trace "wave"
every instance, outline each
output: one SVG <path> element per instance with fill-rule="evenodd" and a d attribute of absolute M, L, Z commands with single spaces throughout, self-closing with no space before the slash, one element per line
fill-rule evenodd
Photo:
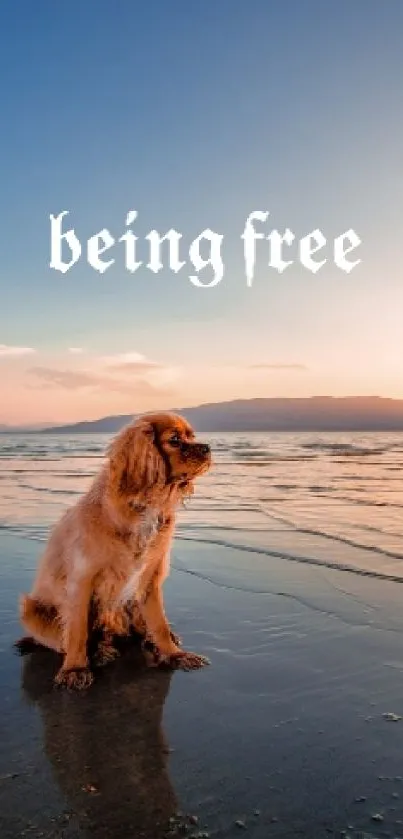
<path fill-rule="evenodd" d="M 350 563 L 343 563 L 279 550 L 275 550 L 253 545 L 246 545 L 211 536 L 207 537 L 198 532 L 194 535 L 188 535 L 178 530 L 175 536 L 176 540 L 217 546 L 239 551 L 265 556 L 269 559 L 278 559 L 294 563 L 316 567 L 321 567 L 346 573 L 350 573 L 362 577 L 366 577 L 396 583 L 403 583 L 403 574 L 389 573 L 380 570 L 366 569 L 361 566 Z M 27 538 L 31 541 L 43 543 L 47 541 L 52 525 L 24 525 L 0 523 L 0 531 L 22 538 Z M 363 550 L 377 553 L 383 556 L 399 559 L 403 559 L 401 555 L 367 546 L 361 546 Z M 204 579 L 209 580 L 208 575 Z M 177 570 L 188 570 L 183 568 Z M 193 573 L 190 569 L 188 573 Z"/>
<path fill-rule="evenodd" d="M 348 563 L 344 563 L 287 553 L 282 551 L 276 551 L 267 549 L 257 546 L 248 546 L 214 538 L 201 538 L 188 536 L 178 533 L 175 538 L 182 541 L 189 541 L 220 546 L 231 549 L 267 556 L 268 558 L 281 559 L 287 561 L 306 565 L 323 567 L 338 571 L 351 573 L 359 576 L 372 578 L 399 583 L 403 583 L 403 575 L 391 574 L 384 572 L 364 568 Z M 403 555 L 396 555 L 370 547 L 363 548 L 387 556 L 392 556 L 397 559 L 403 559 Z"/>
<path fill-rule="evenodd" d="M 251 550 L 276 555 L 265 547 L 272 545 L 270 533 L 288 530 L 287 543 L 277 535 L 274 546 L 292 554 L 291 560 L 333 567 L 327 560 L 328 554 L 338 570 L 346 558 L 346 569 L 361 573 L 372 567 L 381 569 L 388 568 L 399 576 L 403 555 L 403 536 L 399 513 L 403 508 L 403 435 L 369 434 L 224 434 L 212 435 L 215 468 L 197 486 L 196 494 L 179 518 L 178 538 L 217 537 L 243 543 L 232 547 L 247 551 L 244 546 L 252 541 Z M 0 527 L 27 538 L 42 541 L 47 538 L 48 526 L 87 488 L 103 457 L 106 436 L 55 436 L 25 439 L 18 437 L 0 438 Z M 299 552 L 308 556 L 298 557 Z"/>
<path fill-rule="evenodd" d="M 314 536 L 347 545 L 350 547 L 369 552 L 376 553 L 388 558 L 399 561 L 403 561 L 403 553 L 393 552 L 375 545 L 370 545 L 358 542 L 340 534 L 334 534 L 324 530 L 317 528 L 302 526 L 291 520 L 279 515 L 272 511 L 262 510 L 261 511 L 263 515 L 287 526 L 297 533 Z"/>
<path fill-rule="evenodd" d="M 361 529 L 365 531 L 393 537 L 394 538 L 403 539 L 403 533 L 398 533 L 392 530 L 382 527 L 378 527 L 363 523 L 360 524 Z"/>
<path fill-rule="evenodd" d="M 366 447 L 351 443 L 311 442 L 301 444 L 302 448 L 326 453 L 339 455 L 342 454 L 346 456 L 356 455 L 363 456 L 382 454 L 390 450 L 390 446 L 378 447 Z"/>
<path fill-rule="evenodd" d="M 18 487 L 23 489 L 27 489 L 35 492 L 48 494 L 49 496 L 56 495 L 66 495 L 70 496 L 77 495 L 82 495 L 82 490 L 64 489 L 37 486 L 26 483 L 19 482 Z"/>
<path fill-rule="evenodd" d="M 244 447 L 240 448 L 233 447 L 230 451 L 233 451 L 236 455 L 237 458 L 265 458 L 269 457 L 274 453 L 272 453 L 266 449 L 260 449 L 250 446 L 245 449 Z"/>
<path fill-rule="evenodd" d="M 333 492 L 338 494 L 334 495 L 328 495 L 319 488 L 309 487 L 309 490 L 315 494 L 315 489 L 318 497 L 325 498 L 330 498 L 331 500 L 340 501 L 350 504 L 353 506 L 364 506 L 380 508 L 403 509 L 403 503 L 388 501 L 379 501 L 368 498 L 357 498 L 341 495 L 337 493 L 337 488 L 323 488 L 328 492 Z"/>
<path fill-rule="evenodd" d="M 52 525 L 41 525 L 25 524 L 21 525 L 15 524 L 9 524 L 2 522 L 0 524 L 0 532 L 2 531 L 11 535 L 27 539 L 33 541 L 46 542 L 49 536 L 49 533 Z"/>

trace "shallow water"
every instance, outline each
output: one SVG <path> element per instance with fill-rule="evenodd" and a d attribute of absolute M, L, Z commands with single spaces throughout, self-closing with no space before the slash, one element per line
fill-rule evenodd
<path fill-rule="evenodd" d="M 263 556 L 280 556 L 291 561 L 324 565 L 403 581 L 403 481 L 403 435 L 398 433 L 309 434 L 270 433 L 202 435 L 213 445 L 214 469 L 198 483 L 196 495 L 179 515 L 178 538 L 249 549 Z M 86 490 L 100 466 L 110 437 L 104 434 L 36 435 L 0 435 L 0 529 L 35 540 L 43 540 L 61 512 Z"/>
<path fill-rule="evenodd" d="M 2 722 L 0 766 L 0 833 L 3 839 L 89 839 L 138 837 L 158 839 L 186 834 L 176 826 L 176 813 L 191 814 L 198 824 L 185 835 L 206 833 L 219 839 L 236 839 L 243 823 L 252 839 L 316 839 L 345 835 L 353 839 L 403 836 L 402 773 L 403 722 L 402 589 L 393 580 L 403 582 L 403 539 L 401 531 L 403 437 L 399 435 L 211 434 L 215 466 L 201 481 L 187 509 L 181 510 L 165 598 L 168 616 L 188 647 L 209 656 L 213 666 L 191 674 L 144 670 L 133 651 L 96 675 L 94 686 L 84 696 L 62 694 L 51 687 L 60 660 L 45 649 L 19 660 L 11 647 L 20 634 L 17 605 L 19 593 L 29 590 L 49 527 L 87 487 L 101 463 L 109 439 L 107 435 L 0 436 L 0 716 Z"/>
<path fill-rule="evenodd" d="M 393 583 L 287 561 L 192 541 L 174 545 L 174 568 L 166 585 L 166 610 L 187 646 L 210 657 L 212 666 L 192 673 L 145 669 L 134 648 L 111 665 L 97 672 L 94 684 L 85 694 L 62 693 L 51 686 L 60 662 L 54 653 L 43 649 L 21 659 L 12 654 L 12 643 L 20 634 L 16 604 L 19 591 L 27 590 L 41 549 L 40 542 L 4 533 L 0 539 L 2 570 L 0 593 L 0 711 L 2 748 L 0 752 L 0 834 L 3 839 L 128 839 L 178 839 L 182 836 L 237 839 L 242 823 L 251 839 L 322 839 L 345 836 L 355 839 L 403 838 L 402 750 L 403 746 L 403 684 L 401 588 Z"/>

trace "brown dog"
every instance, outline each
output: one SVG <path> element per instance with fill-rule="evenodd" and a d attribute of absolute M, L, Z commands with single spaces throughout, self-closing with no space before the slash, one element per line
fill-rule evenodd
<path fill-rule="evenodd" d="M 169 553 L 174 529 L 176 507 L 192 492 L 194 479 L 208 470 L 211 462 L 210 446 L 195 441 L 193 430 L 183 418 L 172 414 L 156 414 L 144 416 L 121 431 L 110 446 L 106 463 L 88 491 L 75 506 L 67 511 L 52 532 L 40 565 L 32 593 L 21 598 L 21 619 L 34 641 L 64 654 L 63 664 L 56 678 L 57 684 L 77 689 L 88 686 L 93 680 L 88 657 L 89 630 L 97 629 L 103 632 L 97 662 L 101 664 L 117 656 L 112 642 L 114 635 L 128 635 L 133 628 L 152 639 L 160 658 L 181 669 L 198 668 L 209 662 L 204 657 L 182 650 L 170 629 L 163 607 L 162 585 L 169 571 Z"/>

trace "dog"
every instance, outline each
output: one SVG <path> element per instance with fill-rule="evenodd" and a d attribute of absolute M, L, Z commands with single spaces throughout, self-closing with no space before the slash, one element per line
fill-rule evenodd
<path fill-rule="evenodd" d="M 103 665 L 118 655 L 114 637 L 129 635 L 133 630 L 152 641 L 158 660 L 173 667 L 187 670 L 199 668 L 209 663 L 205 657 L 183 650 L 177 637 L 171 630 L 164 609 L 162 586 L 169 572 L 169 558 L 177 508 L 193 492 L 195 479 L 206 472 L 212 463 L 210 445 L 196 441 L 193 430 L 185 419 L 172 413 L 146 414 L 123 429 L 110 444 L 105 463 L 86 494 L 67 511 L 52 531 L 38 570 L 32 592 L 20 598 L 20 620 L 30 636 L 18 642 L 21 649 L 32 643 L 50 648 L 63 655 L 62 665 L 56 676 L 56 684 L 71 689 L 83 689 L 91 684 L 94 677 L 89 658 L 89 642 L 94 632 L 101 636 L 94 664 Z"/>

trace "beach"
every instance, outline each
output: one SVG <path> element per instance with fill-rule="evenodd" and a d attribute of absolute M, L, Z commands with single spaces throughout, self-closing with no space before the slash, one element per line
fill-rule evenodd
<path fill-rule="evenodd" d="M 191 563 L 192 572 L 174 569 L 167 585 L 167 610 L 187 646 L 210 656 L 211 667 L 193 674 L 146 670 L 136 649 L 127 651 L 120 661 L 101 672 L 94 687 L 84 695 L 63 695 L 51 688 L 58 657 L 44 651 L 19 659 L 10 648 L 20 629 L 10 606 L 20 587 L 27 587 L 38 551 L 18 537 L 3 537 L 0 555 L 10 572 L 2 593 L 1 695 L 2 743 L 0 779 L 2 836 L 62 837 L 87 836 L 148 836 L 183 835 L 183 823 L 188 821 L 187 835 L 238 836 L 242 831 L 253 837 L 403 836 L 403 720 L 396 718 L 403 714 L 403 664 L 400 589 L 396 584 L 329 570 L 319 576 L 317 568 L 288 566 L 283 560 L 274 560 L 270 585 L 261 593 L 237 585 L 213 577 L 212 566 L 229 568 L 231 548 L 175 545 L 177 564 Z M 16 582 L 12 566 L 12 557 L 25 558 L 26 570 Z M 242 551 L 242 561 L 253 563 L 254 555 Z M 201 577 L 207 564 L 211 579 Z"/>
<path fill-rule="evenodd" d="M 21 632 L 17 614 L 18 594 L 29 589 L 48 527 L 76 485 L 90 479 L 88 440 L 81 459 L 77 458 L 76 478 L 60 454 L 22 455 L 14 456 L 3 472 L 2 521 L 0 536 L 0 710 L 1 714 L 0 817 L 2 838 L 140 837 L 150 839 L 179 836 L 218 837 L 341 837 L 403 837 L 403 627 L 399 549 L 390 542 L 398 539 L 397 518 L 382 524 L 379 545 L 352 538 L 351 527 L 363 527 L 361 503 L 356 518 L 346 517 L 346 531 L 331 539 L 337 516 L 314 520 L 315 499 L 303 526 L 292 528 L 283 522 L 297 500 L 277 504 L 277 511 L 263 531 L 257 509 L 224 509 L 223 476 L 230 460 L 225 458 L 200 493 L 200 503 L 184 514 L 173 549 L 171 574 L 165 588 L 168 617 L 188 648 L 209 656 L 212 666 L 190 674 L 147 668 L 136 646 L 129 647 L 119 660 L 100 671 L 90 691 L 77 695 L 54 690 L 51 683 L 59 662 L 56 655 L 42 650 L 21 658 L 12 649 Z M 238 457 L 232 474 L 232 491 L 244 508 L 253 483 L 237 484 Z M 332 481 L 323 456 L 308 468 L 325 475 L 328 487 Z M 390 510 L 380 506 L 380 515 L 392 516 L 398 502 L 395 483 Z M 276 462 L 267 456 L 265 466 L 275 484 Z M 379 464 L 379 441 L 373 442 L 377 455 L 358 455 Z M 351 471 L 351 451 L 342 467 Z M 53 501 L 45 488 L 54 488 Z M 373 506 L 372 525 L 378 524 Z M 297 467 L 286 463 L 289 474 Z"/>

